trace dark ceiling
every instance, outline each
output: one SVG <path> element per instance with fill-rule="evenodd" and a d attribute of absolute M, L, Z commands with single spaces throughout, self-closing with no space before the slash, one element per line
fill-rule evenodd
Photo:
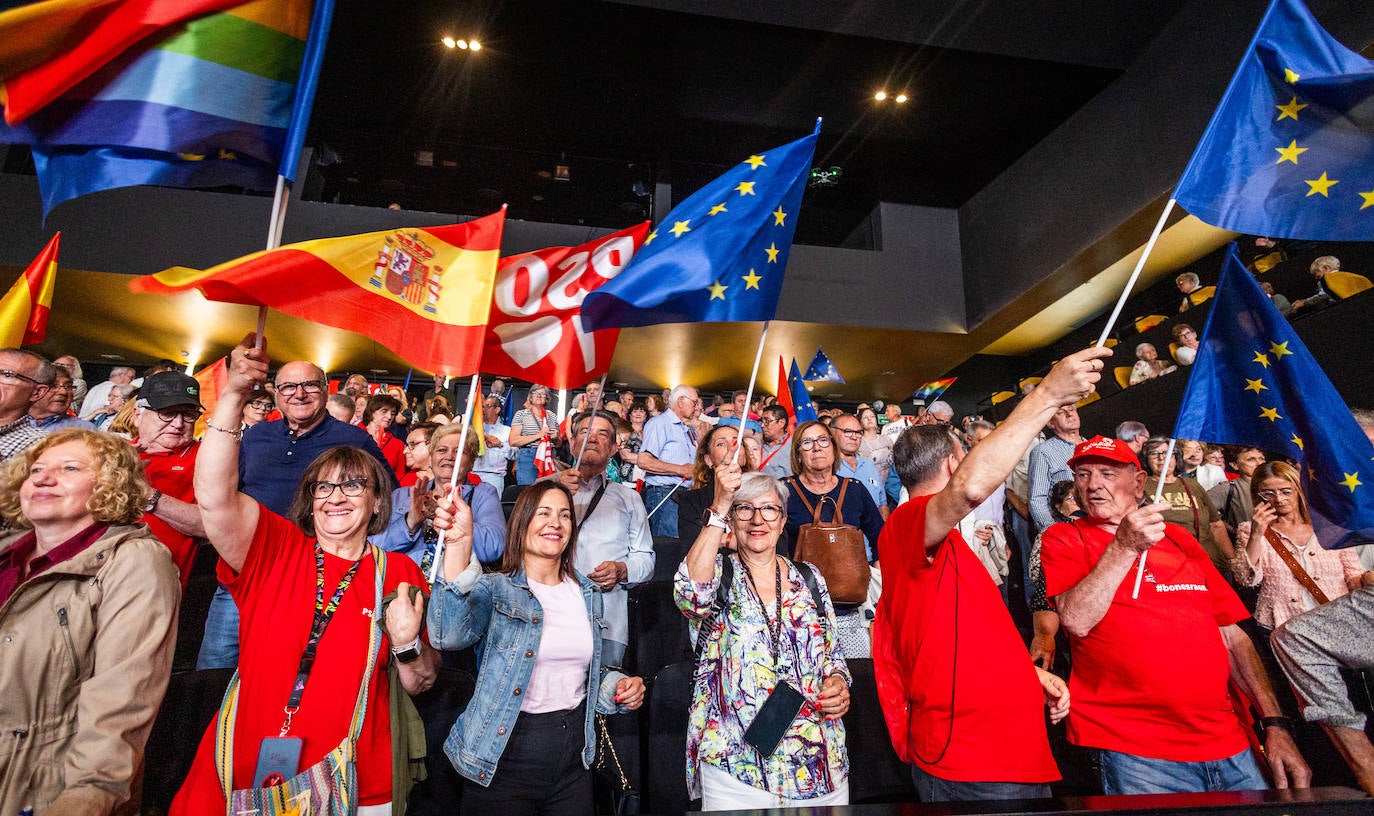
<path fill-rule="evenodd" d="M 752 152 L 801 137 L 818 115 L 825 119 L 815 165 L 843 168 L 837 185 L 810 190 L 796 239 L 803 243 L 840 246 L 879 201 L 958 207 L 1117 77 L 1182 4 L 1180 0 L 1098 3 L 1025 1 L 1008 13 L 1006 3 L 931 1 L 909 14 L 910 2 L 747 4 L 496 1 L 459 4 L 426 0 L 396 4 L 341 0 L 338 4 L 312 123 L 311 143 L 328 145 L 325 200 L 376 206 L 395 202 L 409 210 L 480 213 L 509 202 L 511 218 L 618 228 L 650 217 L 655 181 L 671 182 L 682 196 Z M 481 52 L 446 49 L 439 41 L 444 34 L 481 40 Z M 873 92 L 908 93 L 909 103 L 875 103 Z M 1037 25 L 1035 44 L 1017 44 L 1016 28 Z M 570 166 L 571 182 L 551 178 L 558 163 Z"/>

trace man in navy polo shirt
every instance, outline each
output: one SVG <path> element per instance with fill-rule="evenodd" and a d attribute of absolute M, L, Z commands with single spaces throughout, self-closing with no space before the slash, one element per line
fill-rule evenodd
<path fill-rule="evenodd" d="M 243 433 L 239 462 L 240 489 L 274 513 L 284 515 L 288 512 L 302 475 L 311 462 L 323 452 L 341 446 L 353 446 L 366 451 L 384 465 L 384 473 L 393 472 L 367 430 L 334 419 L 325 410 L 327 382 L 325 372 L 313 363 L 306 361 L 292 361 L 282 366 L 275 379 L 277 403 L 283 419 L 256 424 Z M 231 598 L 223 587 L 218 587 L 211 604 L 196 668 L 232 668 L 238 664 L 238 614 Z M 379 492 L 390 492 L 398 486 L 393 477 L 390 484 L 379 487 Z"/>

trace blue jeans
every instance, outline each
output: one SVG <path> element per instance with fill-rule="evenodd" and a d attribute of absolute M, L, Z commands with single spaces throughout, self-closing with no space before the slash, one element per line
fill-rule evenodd
<path fill-rule="evenodd" d="M 537 443 L 516 449 L 515 470 L 517 484 L 522 485 L 534 484 L 538 477 L 538 472 L 535 462 L 535 455 Z"/>
<path fill-rule="evenodd" d="M 674 486 L 654 485 L 645 487 L 643 497 L 646 510 L 652 513 L 649 517 L 652 535 L 674 538 L 678 538 L 678 505 L 672 498 L 664 499 L 674 492 Z"/>
<path fill-rule="evenodd" d="M 1099 752 L 1103 788 L 1106 795 L 1149 793 L 1213 792 L 1226 791 L 1263 790 L 1268 787 L 1250 750 L 1246 749 L 1231 757 L 1213 761 L 1183 762 L 1149 758 L 1105 750 Z"/>
<path fill-rule="evenodd" d="M 204 635 L 197 661 L 197 669 L 237 668 L 239 655 L 239 613 L 232 598 L 223 586 L 219 584 L 212 598 L 206 620 Z"/>
<path fill-rule="evenodd" d="M 915 765 L 911 765 L 912 777 L 919 800 L 923 803 L 965 801 L 1009 800 L 1018 799 L 1043 799 L 1051 797 L 1048 783 L 987 782 L 961 782 L 946 780 L 935 776 Z"/>

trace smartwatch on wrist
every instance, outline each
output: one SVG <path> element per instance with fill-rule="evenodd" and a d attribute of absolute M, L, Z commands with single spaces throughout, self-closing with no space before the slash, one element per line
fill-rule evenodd
<path fill-rule="evenodd" d="M 392 653 L 398 663 L 404 664 L 414 662 L 420 657 L 421 651 L 421 642 L 418 636 L 409 643 L 399 647 L 392 646 Z"/>
<path fill-rule="evenodd" d="M 706 517 L 704 521 L 705 526 L 710 527 L 715 527 L 727 531 L 729 530 L 728 520 L 723 516 L 716 513 L 713 508 L 709 507 L 706 510 Z"/>

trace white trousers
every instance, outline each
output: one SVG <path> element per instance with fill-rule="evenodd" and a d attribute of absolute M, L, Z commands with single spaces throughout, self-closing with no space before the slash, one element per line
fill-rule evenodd
<path fill-rule="evenodd" d="M 847 781 L 829 794 L 806 799 L 793 799 L 781 798 L 776 792 L 770 793 L 746 784 L 714 765 L 702 763 L 700 767 L 700 778 L 703 792 L 702 811 L 740 810 L 797 807 L 843 805 L 849 804 L 849 787 Z"/>

